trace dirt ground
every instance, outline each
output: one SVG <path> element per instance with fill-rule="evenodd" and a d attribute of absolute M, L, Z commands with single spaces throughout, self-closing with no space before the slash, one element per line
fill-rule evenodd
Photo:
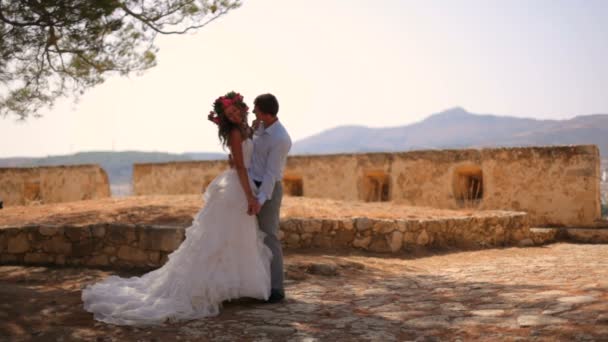
<path fill-rule="evenodd" d="M 151 224 L 183 226 L 188 226 L 191 222 L 192 218 L 204 203 L 200 195 L 175 195 L 171 196 L 139 196 L 39 205 L 6 207 L 0 211 L 0 227 L 15 226 L 21 226 L 29 224 L 46 224 L 55 225 L 68 224 L 81 225 L 110 222 L 140 224 Z M 397 204 L 391 202 L 373 203 L 340 201 L 325 199 L 320 199 L 286 196 L 283 200 L 281 211 L 281 217 L 322 218 L 338 218 L 363 216 L 371 218 L 384 218 L 395 219 L 399 218 L 422 219 L 445 217 L 480 216 L 490 215 L 500 211 L 448 210 L 425 207 L 415 207 Z"/>
<path fill-rule="evenodd" d="M 0 341 L 380 341 L 608 341 L 608 245 L 553 244 L 545 247 L 496 249 L 415 256 L 407 255 L 386 256 L 349 252 L 289 252 L 286 256 L 287 281 L 286 285 L 287 301 L 277 304 L 266 304 L 251 300 L 227 303 L 219 316 L 206 319 L 147 327 L 126 327 L 109 325 L 94 321 L 92 315 L 82 309 L 81 288 L 111 274 L 138 275 L 143 272 L 122 273 L 108 270 L 74 268 L 0 266 Z"/>

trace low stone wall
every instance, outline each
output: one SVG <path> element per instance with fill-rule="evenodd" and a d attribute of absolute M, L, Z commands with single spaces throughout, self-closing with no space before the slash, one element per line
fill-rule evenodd
<path fill-rule="evenodd" d="M 464 249 L 523 244 L 534 244 L 524 213 L 507 213 L 500 216 L 437 219 L 431 220 L 397 220 L 371 219 L 362 217 L 336 220 L 288 218 L 282 221 L 280 235 L 285 248 L 357 249 L 383 253 L 396 253 L 422 249 L 460 248 Z M 6 228 L 0 229 L 0 264 L 46 264 L 122 268 L 154 268 L 163 265 L 169 253 L 176 249 L 184 238 L 185 227 L 151 227 L 130 225 L 98 224 L 83 227 L 33 226 Z"/>
<path fill-rule="evenodd" d="M 0 168 L 0 197 L 4 202 L 4 206 L 26 205 L 34 203 L 54 203 L 104 198 L 110 196 L 110 190 L 108 177 L 105 171 L 98 165 L 76 165 L 72 166 L 35 167 L 27 168 Z"/>

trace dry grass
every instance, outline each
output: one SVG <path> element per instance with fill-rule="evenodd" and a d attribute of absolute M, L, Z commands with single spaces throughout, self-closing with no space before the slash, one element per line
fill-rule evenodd
<path fill-rule="evenodd" d="M 0 227 L 19 226 L 30 224 L 58 224 L 83 225 L 106 222 L 140 224 L 152 224 L 186 226 L 190 224 L 193 216 L 204 204 L 200 195 L 176 195 L 172 196 L 138 196 L 63 203 L 8 207 L 0 210 Z M 425 219 L 442 217 L 484 216 L 493 214 L 497 211 L 453 210 L 447 210 L 424 207 L 412 207 L 388 202 L 374 203 L 338 201 L 334 200 L 297 197 L 284 197 L 281 217 L 326 218 L 366 217 L 395 219 L 399 218 L 416 219 Z"/>

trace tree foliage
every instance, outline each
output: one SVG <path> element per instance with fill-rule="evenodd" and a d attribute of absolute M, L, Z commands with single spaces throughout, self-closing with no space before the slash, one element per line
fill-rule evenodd
<path fill-rule="evenodd" d="M 41 108 L 52 107 L 55 99 L 72 94 L 79 95 L 89 88 L 102 83 L 107 76 L 113 74 L 127 75 L 145 70 L 155 66 L 157 49 L 153 42 L 158 34 L 181 34 L 201 28 L 225 13 L 240 6 L 240 0 L 11 0 L 0 0 L 0 116 L 16 115 L 21 119 L 38 115 Z"/>

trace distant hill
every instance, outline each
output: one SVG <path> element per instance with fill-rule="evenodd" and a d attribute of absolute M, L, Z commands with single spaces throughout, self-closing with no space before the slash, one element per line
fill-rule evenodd
<path fill-rule="evenodd" d="M 491 115 L 472 114 L 461 108 L 457 107 L 432 115 L 420 122 L 404 126 L 384 128 L 372 128 L 361 126 L 341 126 L 327 130 L 294 143 L 291 154 L 320 154 L 395 151 L 454 148 L 512 146 L 549 145 L 597 144 L 603 156 L 608 156 L 608 115 L 603 114 L 580 116 L 567 120 L 541 120 Z"/>

